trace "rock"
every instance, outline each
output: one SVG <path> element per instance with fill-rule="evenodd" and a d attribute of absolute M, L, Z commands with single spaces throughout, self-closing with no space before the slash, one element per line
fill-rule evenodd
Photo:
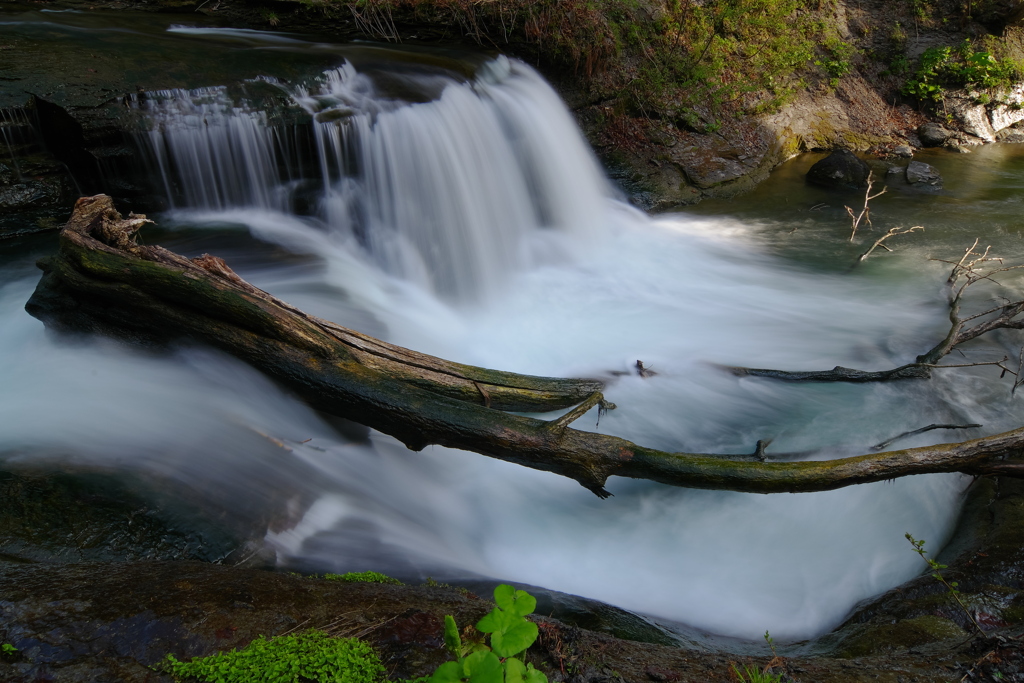
<path fill-rule="evenodd" d="M 858 189 L 866 186 L 867 178 L 870 172 L 870 168 L 867 163 L 860 159 L 849 150 L 841 149 L 833 152 L 827 157 L 816 162 L 809 170 L 806 176 L 807 180 L 813 184 L 831 188 Z"/>
<path fill-rule="evenodd" d="M 912 185 L 917 185 L 924 184 L 937 187 L 941 186 L 942 180 L 941 176 L 935 168 L 928 164 L 916 161 L 911 161 L 906 170 L 906 177 L 908 182 Z"/>
<path fill-rule="evenodd" d="M 906 158 L 910 158 L 913 157 L 914 150 L 911 146 L 907 145 L 897 145 L 893 150 L 893 155 Z"/>
<path fill-rule="evenodd" d="M 227 521 L 228 515 L 222 510 L 203 509 L 189 500 L 187 491 L 170 492 L 175 485 L 171 482 L 135 475 L 60 467 L 40 468 L 0 466 L 0 560 L 27 563 L 53 563 L 94 561 L 195 560 L 217 562 L 229 559 L 236 561 L 262 547 L 266 524 Z"/>
<path fill-rule="evenodd" d="M 923 145 L 929 147 L 941 146 L 954 134 L 938 122 L 929 122 L 921 125 L 918 129 L 918 134 Z"/>
<path fill-rule="evenodd" d="M 997 141 L 1005 143 L 1024 143 L 1024 129 L 1012 127 L 1000 131 L 997 134 Z"/>
<path fill-rule="evenodd" d="M 950 97 L 947 101 L 947 107 L 952 116 L 959 121 L 965 133 L 978 138 L 987 143 L 995 141 L 995 131 L 990 120 L 987 108 L 970 98 L 958 97 Z"/>
<path fill-rule="evenodd" d="M 968 145 L 961 144 L 956 142 L 949 144 L 945 145 L 946 149 L 952 152 L 966 154 L 973 152 Z"/>

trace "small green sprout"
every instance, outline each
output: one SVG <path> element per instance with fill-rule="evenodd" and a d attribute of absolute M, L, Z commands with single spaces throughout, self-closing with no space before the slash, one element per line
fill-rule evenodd
<path fill-rule="evenodd" d="M 910 533 L 906 533 L 905 536 L 915 550 L 928 565 L 932 571 L 931 576 L 945 586 L 950 595 L 958 604 L 970 620 L 979 633 L 983 632 L 980 626 L 973 615 L 960 598 L 960 592 L 958 588 L 958 582 L 954 581 L 947 581 L 942 574 L 941 570 L 946 569 L 947 565 L 941 564 L 932 558 L 928 558 L 924 549 L 925 540 L 917 540 Z"/>

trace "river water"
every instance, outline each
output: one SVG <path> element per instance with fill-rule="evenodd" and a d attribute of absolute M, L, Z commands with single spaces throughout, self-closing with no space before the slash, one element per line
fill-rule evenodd
<path fill-rule="evenodd" d="M 137 141 L 169 206 L 143 239 L 192 255 L 215 252 L 252 283 L 317 315 L 417 350 L 472 364 L 534 374 L 605 378 L 616 409 L 599 421 L 591 413 L 575 424 L 667 450 L 752 453 L 757 439 L 772 439 L 769 451 L 823 459 L 855 454 L 901 432 L 940 422 L 983 423 L 983 429 L 965 433 L 935 431 L 900 442 L 909 447 L 1018 427 L 1023 412 L 989 368 L 947 370 L 930 382 L 852 386 L 784 384 L 723 374 L 713 363 L 794 369 L 891 367 L 906 362 L 942 338 L 947 324 L 941 285 L 948 267 L 932 258 L 956 258 L 977 236 L 1010 257 L 1022 253 L 1017 217 L 1024 192 L 1024 155 L 1009 146 L 926 158 L 946 174 L 946 191 L 927 195 L 896 187 L 874 203 L 875 230 L 851 246 L 843 204 L 859 200 L 806 187 L 800 178 L 814 157 L 793 160 L 746 198 L 705 203 L 689 212 L 650 217 L 630 207 L 608 181 L 554 91 L 527 65 L 501 57 L 437 64 L 364 45 L 356 56 L 337 49 L 333 67 L 300 81 L 264 72 L 262 80 L 316 122 L 307 126 L 282 123 L 245 99 L 245 88 L 212 81 L 204 89 L 154 91 L 131 102 L 141 123 Z M 781 641 L 812 637 L 835 627 L 855 604 L 919 574 L 923 566 L 903 537 L 908 531 L 936 548 L 948 539 L 967 481 L 958 475 L 927 475 L 825 493 L 769 496 L 681 489 L 613 478 L 603 501 L 570 480 L 438 446 L 414 454 L 387 436 L 348 439 L 250 368 L 221 354 L 193 347 L 158 357 L 102 340 L 54 338 L 22 309 L 38 278 L 32 260 L 52 247 L 44 239 L 6 249 L 0 281 L 0 449 L 10 460 L 40 463 L 68 460 L 101 467 L 151 471 L 180 480 L 227 506 L 273 504 L 281 481 L 294 493 L 293 526 L 266 535 L 281 567 L 315 572 L 377 570 L 408 578 L 511 580 L 590 597 L 709 633 L 755 639 L 768 630 Z M 309 50 L 322 60 L 333 48 L 287 36 L 176 26 L 163 37 L 261 49 Z M 854 270 L 849 266 L 881 228 L 917 224 L 927 227 Z M 967 351 L 972 361 L 1017 354 L 1014 338 L 983 341 Z M 630 371 L 638 359 L 658 374 L 643 379 Z M 296 482 L 289 474 L 300 467 L 316 475 Z"/>

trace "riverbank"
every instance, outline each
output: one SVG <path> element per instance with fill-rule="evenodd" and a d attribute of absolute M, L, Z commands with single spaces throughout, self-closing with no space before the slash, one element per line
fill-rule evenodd
<path fill-rule="evenodd" d="M 106 680 L 172 683 L 158 665 L 170 653 L 183 660 L 243 646 L 259 635 L 272 636 L 312 627 L 365 639 L 378 649 L 391 680 L 427 675 L 448 658 L 442 639 L 444 615 L 453 615 L 459 624 L 474 623 L 492 608 L 490 602 L 462 589 L 434 585 L 404 586 L 342 582 L 257 569 L 180 560 L 58 564 L 14 562 L 0 558 L 0 641 L 16 646 L 18 654 L 0 658 L 0 677 L 11 683 L 43 680 L 78 683 Z M 964 523 L 971 523 L 968 547 L 943 574 L 961 582 L 962 598 L 989 632 L 971 639 L 965 615 L 938 583 L 926 576 L 891 592 L 859 611 L 840 630 L 813 643 L 782 646 L 774 667 L 791 681 L 925 683 L 963 679 L 1015 681 L 1024 669 L 1024 650 L 1021 646 L 1023 609 L 1018 596 L 1021 560 L 1016 550 L 1024 539 L 1024 489 L 983 483 L 973 490 Z M 554 682 L 599 683 L 666 681 L 693 683 L 734 681 L 733 665 L 763 668 L 772 658 L 767 646 L 747 645 L 743 653 L 626 640 L 547 617 L 535 617 L 542 635 L 526 656 Z M 979 534 L 978 518 L 992 515 L 986 531 Z"/>
<path fill-rule="evenodd" d="M 538 67 L 566 99 L 587 138 L 622 189 L 643 209 L 664 210 L 751 190 L 784 160 L 803 151 L 845 148 L 882 158 L 903 147 L 917 148 L 930 143 L 917 135 L 920 124 L 938 119 L 956 134 L 946 143 L 958 148 L 1021 135 L 1013 127 L 1024 119 L 1021 87 L 1024 35 L 1011 9 L 992 2 L 970 10 L 951 0 L 914 3 L 860 2 L 811 3 L 777 0 L 748 8 L 749 0 L 731 0 L 717 9 L 652 1 L 605 0 L 594 7 L 578 2 L 543 3 L 377 0 L 361 3 L 240 0 L 42 1 L 5 4 L 12 9 L 178 14 L 182 23 L 300 32 L 339 41 L 367 39 L 404 46 L 454 46 L 518 56 Z M 31 219 L 48 224 L 56 216 L 42 208 L 66 203 L 74 185 L 87 194 L 102 190 L 123 200 L 144 193 L 127 180 L 133 170 L 117 100 L 140 89 L 176 86 L 176 68 L 164 73 L 164 82 L 143 70 L 117 67 L 115 54 L 88 51 L 62 66 L 59 52 L 31 65 L 76 77 L 67 87 L 38 82 L 36 74 L 23 74 L 17 39 L 2 44 L 9 85 L 0 104 L 9 134 L 26 172 L 0 169 L 0 207 L 37 209 Z M 32 118 L 51 154 L 28 143 L 27 118 Z M 97 187 L 97 169 L 126 187 Z M 936 66 L 934 53 L 947 49 L 946 61 Z"/>

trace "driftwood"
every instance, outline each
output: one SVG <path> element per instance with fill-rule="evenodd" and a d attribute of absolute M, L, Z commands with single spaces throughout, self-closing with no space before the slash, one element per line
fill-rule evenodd
<path fill-rule="evenodd" d="M 613 408 L 604 400 L 598 380 L 533 377 L 457 364 L 394 346 L 304 313 L 242 280 L 220 259 L 207 255 L 191 260 L 158 247 L 136 244 L 135 232 L 148 221 L 143 216 L 120 217 L 108 197 L 81 198 L 61 235 L 58 254 L 39 263 L 44 275 L 26 309 L 53 327 L 111 334 L 143 343 L 165 343 L 186 337 L 225 350 L 256 367 L 318 409 L 390 434 L 415 451 L 436 443 L 571 477 L 603 498 L 607 478 L 612 475 L 650 480 L 676 486 L 766 493 L 820 491 L 914 474 L 941 472 L 1024 476 L 1024 461 L 1011 460 L 1024 446 L 1024 429 L 959 443 L 884 452 L 826 461 L 768 462 L 763 447 L 744 455 L 670 453 L 643 447 L 620 438 L 573 429 L 568 425 L 594 407 Z M 504 411 L 548 411 L 574 406 L 566 415 L 547 421 Z"/>

